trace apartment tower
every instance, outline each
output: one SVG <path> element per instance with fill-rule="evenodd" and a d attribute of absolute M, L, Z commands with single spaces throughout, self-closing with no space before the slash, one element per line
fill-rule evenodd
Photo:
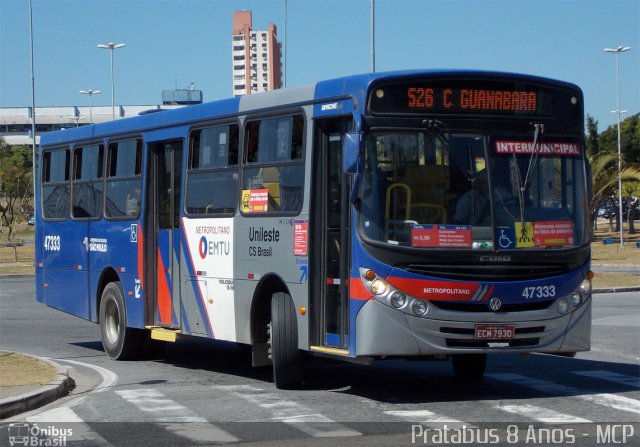
<path fill-rule="evenodd" d="M 266 30 L 252 30 L 252 11 L 235 11 L 233 15 L 232 48 L 233 83 L 233 96 L 239 96 L 281 88 L 281 52 L 280 45 L 277 41 L 277 27 L 273 24 L 269 23 Z"/>

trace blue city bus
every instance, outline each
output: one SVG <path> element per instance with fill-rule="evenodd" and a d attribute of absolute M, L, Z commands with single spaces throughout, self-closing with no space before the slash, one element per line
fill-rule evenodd
<path fill-rule="evenodd" d="M 584 152 L 583 93 L 574 84 L 526 75 L 483 71 L 429 70 L 364 74 L 49 133 L 42 136 L 38 166 L 36 241 L 37 301 L 99 324 L 105 353 L 112 359 L 133 359 L 181 336 L 198 336 L 250 345 L 254 366 L 273 365 L 274 383 L 282 389 L 302 384 L 302 364 L 313 356 L 366 363 L 381 358 L 452 360 L 453 372 L 462 379 L 478 379 L 484 374 L 487 354 L 540 352 L 567 355 L 590 349 L 591 295 L 589 201 L 589 168 Z"/>

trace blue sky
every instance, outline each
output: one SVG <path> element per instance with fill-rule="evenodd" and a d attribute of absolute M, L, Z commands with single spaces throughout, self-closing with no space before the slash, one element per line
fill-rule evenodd
<path fill-rule="evenodd" d="M 584 88 L 586 112 L 598 119 L 600 131 L 616 121 L 616 56 L 603 51 L 604 47 L 629 46 L 633 49 L 620 56 L 621 108 L 629 111 L 623 117 L 640 112 L 640 0 L 376 0 L 376 71 L 415 68 L 473 68 L 522 72 L 570 81 Z M 284 39 L 284 0 L 32 0 L 35 49 L 36 106 L 87 105 L 89 99 L 77 90 L 102 90 L 102 94 L 94 97 L 94 105 L 110 105 L 109 52 L 95 48 L 98 43 L 126 43 L 126 47 L 115 52 L 116 104 L 160 104 L 162 89 L 185 88 L 192 82 L 204 93 L 205 102 L 231 96 L 231 34 L 233 10 L 252 10 L 254 29 L 266 29 L 267 23 L 276 23 L 280 41 Z M 288 0 L 287 55 L 287 86 L 301 85 L 322 79 L 370 71 L 370 0 Z M 28 0 L 0 0 L 0 107 L 30 106 L 31 100 Z"/>

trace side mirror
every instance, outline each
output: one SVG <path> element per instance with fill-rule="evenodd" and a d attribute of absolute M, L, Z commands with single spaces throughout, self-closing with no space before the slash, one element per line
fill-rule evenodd
<path fill-rule="evenodd" d="M 343 171 L 347 174 L 353 174 L 358 173 L 362 133 L 360 132 L 349 132 L 345 134 L 343 141 L 342 162 Z"/>

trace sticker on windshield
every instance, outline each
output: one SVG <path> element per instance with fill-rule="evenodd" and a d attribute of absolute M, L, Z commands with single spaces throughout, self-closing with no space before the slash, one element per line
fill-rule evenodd
<path fill-rule="evenodd" d="M 417 247 L 461 248 L 469 248 L 472 244 L 472 233 L 471 226 L 461 225 L 414 225 L 411 230 L 411 236 L 412 246 Z"/>
<path fill-rule="evenodd" d="M 515 248 L 522 248 L 545 247 L 558 246 L 569 246 L 574 245 L 575 239 L 573 222 L 569 221 L 544 221 L 542 222 L 515 222 Z M 513 248 L 506 240 L 510 239 L 511 233 L 502 227 L 498 227 L 498 245 L 502 248 Z"/>
<path fill-rule="evenodd" d="M 496 241 L 498 248 L 503 249 L 512 249 L 516 248 L 516 237 L 514 228 L 508 227 L 496 227 Z"/>
<path fill-rule="evenodd" d="M 515 222 L 515 226 L 516 248 L 530 248 L 535 246 L 533 235 L 533 227 L 531 222 Z"/>
<path fill-rule="evenodd" d="M 536 152 L 541 155 L 580 155 L 580 147 L 577 143 L 555 142 L 538 142 L 536 145 L 537 149 Z M 532 154 L 534 151 L 533 141 L 496 141 L 496 154 Z"/>
<path fill-rule="evenodd" d="M 569 221 L 549 221 L 545 222 L 533 222 L 533 231 L 534 241 L 536 246 L 561 246 L 574 245 L 574 231 L 573 222 Z"/>

